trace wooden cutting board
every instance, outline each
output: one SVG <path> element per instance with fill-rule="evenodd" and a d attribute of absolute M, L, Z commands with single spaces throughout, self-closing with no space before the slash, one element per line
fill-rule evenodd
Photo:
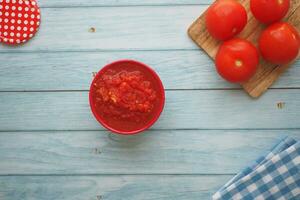
<path fill-rule="evenodd" d="M 256 98 L 263 94 L 279 77 L 293 62 L 289 64 L 285 65 L 276 65 L 268 63 L 261 58 L 260 61 L 259 67 L 255 75 L 248 81 L 242 84 L 245 91 L 252 97 Z M 188 34 L 196 44 L 200 47 L 213 59 L 215 58 L 220 42 L 211 37 L 207 31 L 205 25 L 205 17 L 206 11 L 188 28 Z M 265 27 L 265 26 L 257 21 L 252 14 L 250 10 L 250 5 L 249 0 L 238 0 L 245 8 L 248 14 L 248 23 L 244 29 L 237 37 L 246 39 L 252 42 L 257 46 L 257 41 L 260 34 Z M 291 24 L 295 26 L 299 32 L 300 28 L 300 0 L 291 0 L 290 8 L 288 13 L 282 21 L 286 21 Z"/>

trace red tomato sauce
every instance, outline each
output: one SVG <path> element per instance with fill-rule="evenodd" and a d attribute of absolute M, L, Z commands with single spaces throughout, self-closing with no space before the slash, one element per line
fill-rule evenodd
<path fill-rule="evenodd" d="M 92 97 L 96 111 L 101 117 L 107 125 L 117 130 L 126 131 L 133 131 L 141 129 L 147 125 L 159 111 L 159 105 L 162 95 L 159 91 L 160 88 L 155 77 L 145 69 L 141 68 L 137 68 L 133 65 L 123 65 L 116 68 L 109 69 L 100 72 L 100 76 L 95 80 L 92 86 Z"/>

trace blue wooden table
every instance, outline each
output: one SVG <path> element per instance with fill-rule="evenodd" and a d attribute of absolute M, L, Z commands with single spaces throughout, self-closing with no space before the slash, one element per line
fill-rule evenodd
<path fill-rule="evenodd" d="M 40 31 L 33 40 L 21 47 L 15 48 L 0 45 L 0 200 L 11 200 L 59 199 L 68 200 L 151 200 L 155 199 L 168 200 L 210 199 L 211 195 L 246 164 L 265 152 L 283 137 L 288 135 L 300 139 L 300 61 L 289 69 L 271 89 L 258 100 L 251 99 L 239 86 L 226 83 L 216 74 L 213 63 L 187 36 L 186 31 L 191 22 L 204 11 L 211 2 L 211 0 L 45 0 L 40 0 L 42 15 L 42 23 Z M 105 64 L 121 58 L 137 59 L 153 67 L 160 74 L 166 89 L 166 107 L 159 121 L 151 130 L 139 135 L 128 137 L 113 135 L 103 129 L 95 120 L 90 111 L 88 101 L 88 91 L 93 72 L 97 71 Z"/>

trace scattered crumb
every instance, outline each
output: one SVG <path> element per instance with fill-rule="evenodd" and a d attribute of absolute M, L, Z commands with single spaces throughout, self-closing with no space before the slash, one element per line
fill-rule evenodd
<path fill-rule="evenodd" d="M 96 32 L 96 29 L 93 27 L 92 26 L 89 30 L 90 33 L 92 33 Z"/>
<path fill-rule="evenodd" d="M 97 195 L 97 200 L 102 200 L 103 199 L 102 195 Z"/>
<path fill-rule="evenodd" d="M 102 153 L 100 149 L 96 148 L 94 148 L 93 153 L 97 154 L 101 154 Z"/>
<path fill-rule="evenodd" d="M 285 106 L 285 102 L 278 102 L 277 105 L 278 110 L 279 109 L 283 109 Z"/>
<path fill-rule="evenodd" d="M 97 72 L 92 72 L 92 76 L 95 77 L 97 74 Z"/>

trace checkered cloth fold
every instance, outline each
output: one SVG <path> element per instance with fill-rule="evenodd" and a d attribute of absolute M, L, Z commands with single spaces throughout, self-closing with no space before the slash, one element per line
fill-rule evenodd
<path fill-rule="evenodd" d="M 248 167 L 243 170 L 222 187 L 218 192 L 213 195 L 213 200 L 227 200 L 231 199 L 236 200 L 278 200 L 300 200 L 300 142 L 288 137 L 287 137 L 274 147 L 269 154 L 258 159 Z"/>

